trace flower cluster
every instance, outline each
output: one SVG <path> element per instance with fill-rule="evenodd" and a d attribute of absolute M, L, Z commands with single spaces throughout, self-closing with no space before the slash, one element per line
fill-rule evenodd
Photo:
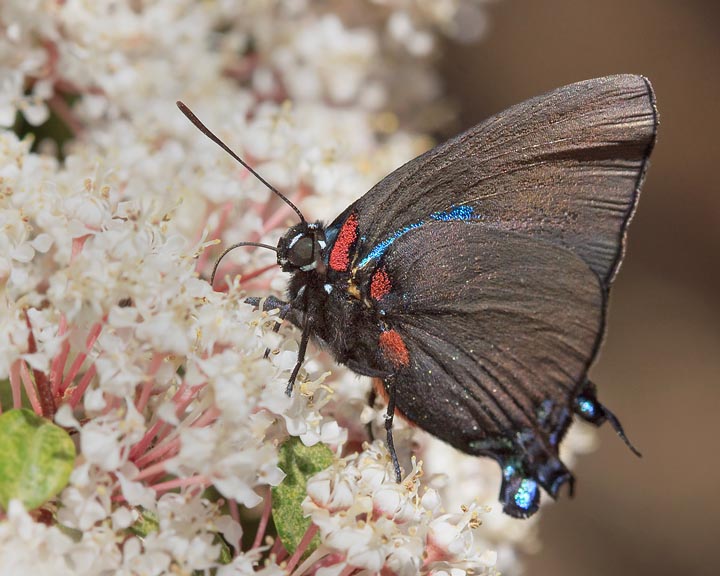
<path fill-rule="evenodd" d="M 307 486 L 308 497 L 302 506 L 322 535 L 323 545 L 314 554 L 313 562 L 324 557 L 329 565 L 318 571 L 318 575 L 327 576 L 339 574 L 351 567 L 371 573 L 389 573 L 408 576 L 422 572 L 437 574 L 452 570 L 457 574 L 467 570 L 475 574 L 487 573 L 495 564 L 495 552 L 481 551 L 474 543 L 474 533 L 481 524 L 481 516 L 485 511 L 475 504 L 458 509 L 457 513 L 445 513 L 439 493 L 427 488 L 421 493 L 422 468 L 416 463 L 401 485 L 396 483 L 386 450 L 382 444 L 373 444 L 362 452 L 338 461 L 334 466 L 312 477 Z"/>
<path fill-rule="evenodd" d="M 32 511 L 11 500 L 0 523 L 0 573 L 147 574 L 217 570 L 217 574 L 344 573 L 460 573 L 492 570 L 495 549 L 502 567 L 516 569 L 513 553 L 527 541 L 533 523 L 518 523 L 455 500 L 461 489 L 450 490 L 446 472 L 456 467 L 452 482 L 469 484 L 466 501 L 494 502 L 498 492 L 472 466 L 464 465 L 448 447 L 421 443 L 427 477 L 416 467 L 402 486 L 393 483 L 384 450 L 376 444 L 357 454 L 372 412 L 359 419 L 369 383 L 331 365 L 319 352 L 309 355 L 292 399 L 283 393 L 298 352 L 293 331 L 273 332 L 275 317 L 242 304 L 247 294 L 283 290 L 285 279 L 269 273 L 274 261 L 258 250 L 235 251 L 220 268 L 214 291 L 207 281 L 218 244 L 244 240 L 274 243 L 293 217 L 262 185 L 208 142 L 173 106 L 181 98 L 228 143 L 313 218 L 331 218 L 391 170 L 429 146 L 422 132 L 441 92 L 431 57 L 440 33 L 468 38 L 483 31 L 482 0 L 248 1 L 215 0 L 97 1 L 7 0 L 0 5 L 0 128 L 0 198 L 0 398 L 2 412 L 26 406 L 67 430 L 77 446 L 77 459 L 63 491 Z M 277 448 L 291 435 L 309 446 L 323 444 L 332 448 L 336 463 L 308 481 L 305 509 L 321 542 L 305 561 L 270 532 L 270 490 L 284 481 Z M 406 452 L 413 433 L 407 429 L 396 436 Z M 53 123 L 61 125 L 63 136 L 43 130 Z"/>

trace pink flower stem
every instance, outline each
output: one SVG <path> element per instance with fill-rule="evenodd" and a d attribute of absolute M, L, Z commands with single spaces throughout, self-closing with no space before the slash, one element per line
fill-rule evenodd
<path fill-rule="evenodd" d="M 166 471 L 166 460 L 149 466 L 141 470 L 133 479 L 133 481 L 138 481 L 147 479 L 149 477 L 165 473 Z"/>
<path fill-rule="evenodd" d="M 52 419 L 56 410 L 56 406 L 51 384 L 45 373 L 39 370 L 33 369 L 33 376 L 35 387 L 40 405 L 42 410 L 41 414 L 46 418 Z M 26 322 L 28 329 L 28 351 L 31 355 L 37 352 L 37 345 L 34 337 L 33 328 L 26 308 L 25 313 Z"/>
<path fill-rule="evenodd" d="M 275 557 L 275 562 L 279 563 L 288 555 L 287 551 L 284 547 L 280 538 L 276 537 L 275 541 L 269 553 L 270 557 Z"/>
<path fill-rule="evenodd" d="M 163 492 L 178 488 L 196 485 L 201 485 L 204 487 L 212 483 L 206 476 L 199 475 L 186 478 L 176 478 L 176 479 L 159 483 L 149 487 L 158 492 Z"/>
<path fill-rule="evenodd" d="M 44 414 L 36 393 L 35 387 L 31 379 L 30 373 L 26 363 L 20 359 L 20 375 L 27 395 L 33 409 L 38 415 L 44 415 Z"/>
<path fill-rule="evenodd" d="M 156 446 L 147 452 L 141 457 L 136 460 L 135 464 L 140 468 L 142 468 L 155 461 L 163 457 L 171 457 L 176 453 L 180 446 L 180 438 L 174 438 L 174 439 L 163 444 L 156 445 Z"/>
<path fill-rule="evenodd" d="M 137 410 L 141 413 L 143 412 L 151 395 L 154 384 L 154 377 L 165 358 L 165 354 L 155 353 L 152 358 L 151 361 L 146 382 L 144 383 L 139 397 L 136 403 Z"/>
<path fill-rule="evenodd" d="M 84 127 L 62 96 L 55 94 L 47 101 L 50 108 L 62 121 L 76 138 L 82 135 L 84 131 Z"/>
<path fill-rule="evenodd" d="M 86 235 L 74 238 L 72 242 L 72 248 L 70 261 L 73 262 L 83 249 L 85 243 L 90 236 L 91 235 Z"/>
<path fill-rule="evenodd" d="M 289 216 L 294 213 L 288 205 L 283 203 L 282 207 L 276 210 L 271 217 L 267 219 L 263 226 L 262 234 L 264 234 L 278 227 Z M 297 206 L 305 196 L 307 196 L 310 191 L 306 185 L 301 185 L 298 192 L 294 197 L 290 198 L 291 202 Z"/>
<path fill-rule="evenodd" d="M 154 438 L 158 437 L 158 441 L 162 440 L 171 429 L 173 428 L 161 420 L 157 420 L 150 428 L 139 442 L 135 444 L 131 450 L 129 458 L 134 462 L 145 452 L 152 442 Z M 180 402 L 188 388 L 188 384 L 183 381 L 171 400 L 176 404 L 176 415 L 180 415 L 187 405 Z M 193 400 L 192 394 L 185 400 L 188 404 Z"/>
<path fill-rule="evenodd" d="M 156 436 L 156 443 L 158 444 L 164 441 L 175 429 L 172 425 L 165 423 L 160 427 Z"/>
<path fill-rule="evenodd" d="M 165 423 L 162 421 L 156 421 L 145 434 L 141 440 L 132 447 L 129 455 L 129 459 L 134 462 L 135 462 L 139 455 L 144 453 L 152 442 L 152 441 L 158 433 Z"/>
<path fill-rule="evenodd" d="M 175 413 L 178 418 L 182 415 L 192 401 L 196 399 L 201 391 L 206 387 L 207 381 L 195 386 L 190 387 L 184 382 L 172 400 L 176 403 L 176 409 Z"/>
<path fill-rule="evenodd" d="M 236 500 L 230 499 L 228 502 L 228 506 L 230 511 L 230 515 L 235 522 L 240 523 L 239 508 Z"/>
<path fill-rule="evenodd" d="M 54 397 L 59 399 L 60 393 L 60 387 L 62 382 L 62 378 L 65 365 L 70 348 L 69 342 L 66 338 L 62 344 L 60 353 L 56 355 L 51 364 L 50 375 L 50 380 Z M 58 330 L 58 337 L 63 337 L 67 332 L 67 320 L 65 315 L 61 313 Z"/>
<path fill-rule="evenodd" d="M 194 421 L 191 425 L 193 427 L 201 427 L 209 425 L 213 422 L 221 415 L 221 411 L 217 407 L 213 406 L 207 410 Z"/>
<path fill-rule="evenodd" d="M 141 468 L 154 461 L 164 457 L 168 458 L 174 456 L 180 448 L 180 438 L 176 437 L 166 443 L 157 445 L 152 449 L 136 460 L 136 465 Z M 191 424 L 192 427 L 200 427 L 205 426 L 213 422 L 221 414 L 220 410 L 215 407 L 211 407 Z"/>
<path fill-rule="evenodd" d="M 308 547 L 312 539 L 318 531 L 320 529 L 314 524 L 312 523 L 301 540 L 297 548 L 289 560 L 286 566 L 286 573 L 291 573 Z"/>
<path fill-rule="evenodd" d="M 64 394 L 67 389 L 77 375 L 88 354 L 94 345 L 102 329 L 103 324 L 106 319 L 105 318 L 100 322 L 96 323 L 91 329 L 86 340 L 86 351 L 79 354 L 75 359 L 68 373 L 60 387 L 60 393 Z"/>
<path fill-rule="evenodd" d="M 186 381 L 183 380 L 174 395 L 172 401 L 177 404 L 184 395 L 189 387 Z M 176 410 L 176 415 L 180 415 L 177 409 Z"/>
<path fill-rule="evenodd" d="M 23 360 L 18 360 L 11 365 L 9 377 L 12 393 L 13 403 L 13 409 L 18 409 L 22 407 L 21 381 L 20 374 L 20 365 Z"/>
<path fill-rule="evenodd" d="M 93 364 L 83 376 L 78 385 L 72 388 L 72 393 L 69 402 L 70 406 L 74 409 L 76 408 L 80 400 L 84 394 L 97 371 L 96 366 Z"/>
<path fill-rule="evenodd" d="M 241 524 L 241 521 L 239 511 L 239 507 L 235 499 L 228 499 L 228 506 L 230 513 L 231 517 L 236 523 Z M 234 557 L 237 557 L 242 551 L 242 536 L 240 536 L 237 541 L 233 543 L 234 553 Z"/>
<path fill-rule="evenodd" d="M 240 282 L 241 284 L 246 282 L 270 270 L 277 268 L 277 264 L 274 263 L 255 270 L 246 274 L 242 275 Z"/>
<path fill-rule="evenodd" d="M 173 398 L 173 400 L 176 404 L 176 408 L 175 413 L 178 418 L 180 418 L 187 408 L 198 396 L 200 392 L 204 389 L 208 382 L 203 383 L 192 387 L 190 387 L 185 383 L 183 383 L 178 391 Z"/>
<path fill-rule="evenodd" d="M 115 410 L 120 406 L 121 400 L 119 397 L 111 395 L 109 396 L 104 394 L 104 398 L 106 402 L 106 406 L 102 411 L 102 415 L 106 415 Z"/>
<path fill-rule="evenodd" d="M 258 548 L 263 542 L 272 508 L 272 492 L 268 489 L 265 499 L 264 507 L 260 522 L 257 531 L 255 539 L 251 548 Z"/>

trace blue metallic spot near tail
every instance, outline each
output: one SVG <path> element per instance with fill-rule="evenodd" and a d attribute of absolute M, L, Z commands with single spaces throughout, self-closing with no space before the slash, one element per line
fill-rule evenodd
<path fill-rule="evenodd" d="M 591 418 L 595 416 L 596 410 L 595 403 L 591 400 L 584 398 L 580 397 L 578 400 L 578 405 L 581 412 L 584 415 Z"/>
<path fill-rule="evenodd" d="M 522 480 L 514 496 L 515 503 L 520 509 L 527 510 L 532 506 L 536 496 L 538 488 L 535 481 L 526 478 Z"/>

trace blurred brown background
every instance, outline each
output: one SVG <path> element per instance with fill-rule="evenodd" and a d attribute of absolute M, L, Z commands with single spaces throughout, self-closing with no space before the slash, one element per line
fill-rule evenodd
<path fill-rule="evenodd" d="M 578 480 L 575 500 L 569 501 L 564 494 L 559 504 L 545 511 L 541 523 L 543 550 L 527 562 L 528 575 L 720 575 L 720 303 L 720 145 L 720 1 L 682 0 L 502 0 L 488 7 L 490 32 L 477 46 L 448 46 L 443 61 L 448 86 L 460 109 L 463 129 L 512 104 L 570 82 L 620 72 L 642 73 L 650 78 L 656 91 L 661 123 L 658 140 L 635 219 L 630 227 L 628 252 L 613 291 L 606 344 L 591 374 L 600 387 L 600 397 L 621 419 L 631 439 L 645 455 L 637 460 L 607 426 L 600 430 L 600 450 L 582 458 L 576 470 Z"/>

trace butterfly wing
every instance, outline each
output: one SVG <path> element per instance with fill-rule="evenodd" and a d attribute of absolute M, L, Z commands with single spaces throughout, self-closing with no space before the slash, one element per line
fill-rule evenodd
<path fill-rule="evenodd" d="M 640 185 L 655 138 L 657 119 L 652 88 L 643 76 L 619 75 L 580 82 L 555 90 L 512 107 L 404 165 L 386 177 L 345 211 L 328 229 L 331 236 L 337 233 L 348 217 L 356 217 L 360 240 L 354 251 L 366 266 L 382 254 L 383 243 L 434 214 L 438 218 L 481 222 L 486 225 L 563 245 L 581 257 L 607 287 L 620 261 L 625 228 L 635 206 Z"/>
<path fill-rule="evenodd" d="M 384 384 L 393 388 L 398 411 L 425 430 L 468 453 L 494 457 L 503 468 L 502 500 L 507 513 L 524 518 L 538 509 L 540 485 L 552 495 L 573 478 L 558 457 L 558 445 L 569 425 L 574 409 L 596 424 L 607 418 L 623 434 L 616 419 L 596 401 L 586 375 L 602 336 L 607 293 L 622 256 L 624 236 L 654 142 L 657 122 L 653 91 L 647 79 L 625 74 L 577 83 L 516 105 L 397 169 L 353 204 L 327 228 L 327 280 L 354 298 L 378 306 L 376 357 L 355 358 L 356 369 L 393 373 Z"/>
<path fill-rule="evenodd" d="M 412 422 L 466 453 L 491 456 L 500 462 L 504 477 L 503 497 L 506 511 L 518 517 L 534 513 L 539 496 L 538 483 L 554 496 L 570 475 L 558 458 L 558 445 L 571 421 L 574 400 L 598 346 L 603 324 L 604 294 L 596 274 L 573 252 L 544 240 L 531 240 L 521 234 L 464 222 L 429 222 L 398 239 L 384 254 L 370 281 L 387 336 L 379 339 L 378 352 L 395 375 L 388 382 L 395 387 L 396 409 Z"/>

